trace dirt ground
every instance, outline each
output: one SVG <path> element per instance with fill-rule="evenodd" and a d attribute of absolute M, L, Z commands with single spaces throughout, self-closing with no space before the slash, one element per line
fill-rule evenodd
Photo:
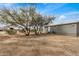
<path fill-rule="evenodd" d="M 33 36 L 26 36 L 26 37 L 23 35 L 4 35 L 0 34 L 0 55 L 3 56 L 61 56 L 59 55 L 64 56 L 74 56 L 72 55 L 77 56 L 78 55 L 79 57 L 79 37 L 66 36 L 60 35 L 52 35 L 54 34 L 47 35 Z"/>

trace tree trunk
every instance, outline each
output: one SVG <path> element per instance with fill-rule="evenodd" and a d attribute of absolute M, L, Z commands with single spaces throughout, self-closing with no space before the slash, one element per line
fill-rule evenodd
<path fill-rule="evenodd" d="M 36 25 L 34 28 L 35 35 L 38 35 Z"/>
<path fill-rule="evenodd" d="M 31 35 L 30 34 L 30 28 L 28 28 L 27 31 L 27 36 Z"/>
<path fill-rule="evenodd" d="M 41 33 L 41 27 L 39 26 L 37 26 L 37 34 L 40 35 Z"/>
<path fill-rule="evenodd" d="M 23 29 L 24 34 L 27 36 L 31 35 L 30 34 L 30 29 Z"/>
<path fill-rule="evenodd" d="M 39 29 L 39 33 L 42 34 L 42 27 L 40 25 Z"/>

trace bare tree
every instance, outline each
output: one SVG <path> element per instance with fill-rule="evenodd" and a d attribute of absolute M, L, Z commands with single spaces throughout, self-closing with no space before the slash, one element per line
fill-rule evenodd
<path fill-rule="evenodd" d="M 40 33 L 40 29 L 44 26 L 48 24 L 53 20 L 55 19 L 54 15 L 53 17 L 47 16 L 43 16 L 43 15 L 36 12 L 36 8 L 34 6 L 31 6 L 27 7 L 19 8 L 18 10 L 14 9 L 4 8 L 0 10 L 0 15 L 1 21 L 7 24 L 14 25 L 18 27 L 21 27 L 23 30 L 25 34 L 25 35 L 29 35 L 30 33 L 30 28 L 33 27 L 35 31 L 35 34 L 39 34 Z"/>
<path fill-rule="evenodd" d="M 38 14 L 36 13 L 33 18 L 31 24 L 34 28 L 35 29 L 35 33 L 36 35 L 41 33 L 41 29 L 46 25 L 47 25 L 52 22 L 53 19 L 54 21 L 55 17 L 54 16 L 50 17 L 51 16 L 44 16 L 40 14 Z"/>
<path fill-rule="evenodd" d="M 1 9 L 1 15 L 0 13 L 1 21 L 8 23 L 6 24 L 9 24 L 19 26 L 21 27 L 26 35 L 29 35 L 30 33 L 29 22 L 30 24 L 30 17 L 28 13 L 30 12 L 28 9 L 24 8 L 20 8 L 18 11 L 14 9 L 10 9 L 5 8 Z"/>

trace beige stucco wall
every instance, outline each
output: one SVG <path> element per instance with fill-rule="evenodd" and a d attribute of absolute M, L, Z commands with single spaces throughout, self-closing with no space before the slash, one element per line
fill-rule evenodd
<path fill-rule="evenodd" d="M 63 25 L 53 26 L 51 27 L 51 31 L 53 31 L 53 29 L 56 33 L 57 34 L 69 35 L 76 36 L 77 34 L 77 24 L 65 24 L 67 25 Z"/>

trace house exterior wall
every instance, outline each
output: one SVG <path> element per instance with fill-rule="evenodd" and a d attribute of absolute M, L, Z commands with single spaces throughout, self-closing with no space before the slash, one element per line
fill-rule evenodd
<path fill-rule="evenodd" d="M 79 23 L 77 23 L 77 36 L 79 36 Z"/>
<path fill-rule="evenodd" d="M 44 25 L 42 33 L 48 33 L 48 27 L 45 27 Z"/>
<path fill-rule="evenodd" d="M 77 24 L 67 24 L 65 25 L 52 26 L 51 28 L 51 32 L 52 31 L 56 32 L 56 34 L 61 34 L 66 35 L 77 36 Z M 78 29 L 79 29 L 79 28 L 78 27 Z"/>

